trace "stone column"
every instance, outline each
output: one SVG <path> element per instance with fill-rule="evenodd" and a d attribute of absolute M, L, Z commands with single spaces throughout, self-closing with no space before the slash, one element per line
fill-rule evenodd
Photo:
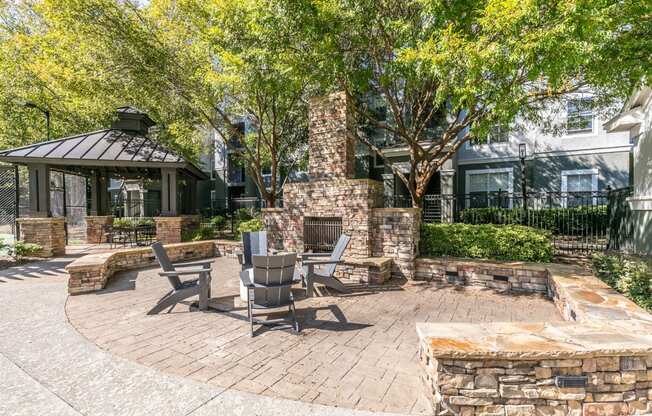
<path fill-rule="evenodd" d="M 283 224 L 285 223 L 284 216 L 285 209 L 281 208 L 262 208 L 261 213 L 262 221 L 268 236 L 268 245 L 272 248 L 278 250 L 284 250 L 284 245 Z"/>
<path fill-rule="evenodd" d="M 454 189 L 454 178 L 455 170 L 453 167 L 452 160 L 448 159 L 444 164 L 440 170 L 440 185 L 441 205 L 442 203 L 441 212 L 442 217 L 441 220 L 444 223 L 449 223 L 453 222 L 454 216 L 454 206 L 455 202 Z"/>
<path fill-rule="evenodd" d="M 103 243 L 107 242 L 107 236 L 105 231 L 107 227 L 113 224 L 113 216 L 85 216 L 86 228 L 86 242 L 90 244 L 96 244 Z"/>
<path fill-rule="evenodd" d="M 20 234 L 19 239 L 27 243 L 33 243 L 41 246 L 42 250 L 35 255 L 42 257 L 51 257 L 65 254 L 65 219 L 60 217 L 58 218 L 19 218 L 16 220 L 19 224 Z"/>
<path fill-rule="evenodd" d="M 324 97 L 315 97 L 310 100 L 309 115 L 309 172 L 311 180 L 336 179 L 351 179 L 355 177 L 355 139 L 353 135 L 354 118 L 349 107 L 348 98 L 344 92 L 337 92 Z"/>
<path fill-rule="evenodd" d="M 161 215 L 173 217 L 177 215 L 177 172 L 176 168 L 161 168 Z"/>
<path fill-rule="evenodd" d="M 415 263 L 419 250 L 421 208 L 384 208 L 373 210 L 372 257 L 385 257 L 393 259 L 392 276 L 401 278 L 414 279 L 415 275 Z"/>
<path fill-rule="evenodd" d="M 183 241 L 183 232 L 191 232 L 199 227 L 200 215 L 182 215 L 184 216 L 168 217 L 155 217 L 154 219 L 156 226 L 156 240 L 164 244 L 178 243 Z"/>
<path fill-rule="evenodd" d="M 28 164 L 29 182 L 29 195 L 30 213 L 31 217 L 51 217 L 50 200 L 50 166 L 43 164 Z"/>

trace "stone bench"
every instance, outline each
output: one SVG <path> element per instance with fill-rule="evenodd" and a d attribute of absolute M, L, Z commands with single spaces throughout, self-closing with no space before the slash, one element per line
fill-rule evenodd
<path fill-rule="evenodd" d="M 541 265 L 547 272 L 549 292 L 561 314 L 568 322 L 556 323 L 488 323 L 484 324 L 440 323 L 417 323 L 417 331 L 420 340 L 419 355 L 425 374 L 424 379 L 436 410 L 463 415 L 627 415 L 652 413 L 652 316 L 596 278 L 573 266 Z M 586 385 L 579 387 L 563 387 L 566 376 L 586 376 Z"/>
<path fill-rule="evenodd" d="M 150 247 L 142 247 L 87 255 L 75 260 L 67 266 L 65 270 L 69 273 L 68 290 L 69 294 L 78 294 L 91 292 L 103 289 L 111 276 L 116 272 L 156 265 L 156 260 Z M 172 262 L 187 261 L 218 256 L 235 257 L 235 253 L 241 246 L 240 242 L 224 240 L 209 240 L 205 241 L 179 243 L 164 245 Z"/>

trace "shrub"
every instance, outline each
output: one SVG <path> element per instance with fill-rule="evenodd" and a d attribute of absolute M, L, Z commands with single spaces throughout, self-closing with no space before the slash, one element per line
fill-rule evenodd
<path fill-rule="evenodd" d="M 595 274 L 609 285 L 645 309 L 652 311 L 652 271 L 645 261 L 631 257 L 613 254 L 609 255 L 599 254 L 593 257 L 592 262 Z"/>
<path fill-rule="evenodd" d="M 553 248 L 549 232 L 519 225 L 504 225 L 482 224 L 478 225 L 455 223 L 457 224 L 424 224 L 422 228 L 421 248 L 423 254 L 435 256 L 449 256 L 506 260 L 548 262 L 552 260 Z"/>
<path fill-rule="evenodd" d="M 237 230 L 239 234 L 246 232 L 252 232 L 264 230 L 264 226 L 261 220 L 256 218 L 241 222 L 238 225 Z"/>
<path fill-rule="evenodd" d="M 526 224 L 530 226 L 547 230 L 560 235 L 583 235 L 592 230 L 606 230 L 609 223 L 609 219 L 606 205 L 586 206 L 567 208 L 528 209 L 526 218 L 526 211 L 522 208 L 500 208 L 496 207 L 486 208 L 468 208 L 461 211 L 459 217 L 459 222 L 470 224 Z"/>
<path fill-rule="evenodd" d="M 27 243 L 18 239 L 13 246 L 13 251 L 14 257 L 19 258 L 28 256 L 32 256 L 40 252 L 43 248 L 41 245 L 33 243 Z"/>
<path fill-rule="evenodd" d="M 209 222 L 215 229 L 220 230 L 224 229 L 226 225 L 226 219 L 224 216 L 216 215 L 211 218 Z"/>
<path fill-rule="evenodd" d="M 249 208 L 240 208 L 235 211 L 233 215 L 234 215 L 236 222 L 240 222 L 247 221 L 254 219 L 254 210 Z"/>

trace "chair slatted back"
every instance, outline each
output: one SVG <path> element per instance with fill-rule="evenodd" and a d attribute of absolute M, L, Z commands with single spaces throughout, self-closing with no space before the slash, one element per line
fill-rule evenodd
<path fill-rule="evenodd" d="M 244 232 L 242 234 L 244 265 L 247 268 L 252 266 L 252 256 L 257 255 L 267 255 L 267 235 L 266 231 L 260 231 L 258 232 Z"/>
<path fill-rule="evenodd" d="M 271 307 L 288 305 L 290 301 L 291 287 L 273 287 L 277 285 L 291 284 L 293 280 L 297 254 L 295 253 L 271 256 L 262 256 L 256 255 L 252 257 L 253 265 L 253 283 L 263 286 L 254 288 L 254 298 L 256 304 Z"/>
<path fill-rule="evenodd" d="M 166 250 L 160 242 L 154 242 L 151 246 L 155 256 L 162 270 L 166 272 L 175 271 L 175 269 L 167 254 Z M 176 290 L 181 289 L 183 286 L 181 281 L 178 276 L 167 276 L 168 279 L 172 287 Z"/>
<path fill-rule="evenodd" d="M 341 260 L 344 253 L 350 241 L 351 237 L 343 233 L 338 240 L 338 241 L 330 256 L 330 260 L 337 261 Z M 334 274 L 337 264 L 330 264 L 325 266 L 323 270 L 326 275 L 331 276 Z"/>

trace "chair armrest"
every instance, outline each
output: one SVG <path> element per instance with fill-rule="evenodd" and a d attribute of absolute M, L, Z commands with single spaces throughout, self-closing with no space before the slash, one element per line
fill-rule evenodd
<path fill-rule="evenodd" d="M 331 255 L 331 253 L 299 253 L 298 255 L 297 253 L 297 258 L 303 259 L 313 257 L 330 257 Z"/>
<path fill-rule="evenodd" d="M 343 260 L 308 260 L 302 262 L 302 265 L 320 265 L 335 264 L 339 264 L 343 263 Z"/>
<path fill-rule="evenodd" d="M 240 272 L 240 279 L 242 283 L 245 287 L 253 287 L 252 280 L 251 282 L 250 270 L 254 270 L 252 269 L 248 269 Z"/>
<path fill-rule="evenodd" d="M 184 275 L 199 274 L 208 272 L 212 272 L 212 268 L 201 268 L 203 269 L 182 270 L 165 272 L 165 271 L 159 273 L 160 276 L 166 276 L 164 277 L 173 276 L 179 276 Z"/>
<path fill-rule="evenodd" d="M 175 267 L 189 267 L 198 266 L 211 265 L 213 261 L 211 260 L 207 260 L 203 261 L 190 262 L 180 263 L 173 263 L 174 268 Z"/>
<path fill-rule="evenodd" d="M 242 265 L 244 264 L 244 254 L 241 252 L 237 252 L 235 253 L 238 259 L 239 264 Z"/>

